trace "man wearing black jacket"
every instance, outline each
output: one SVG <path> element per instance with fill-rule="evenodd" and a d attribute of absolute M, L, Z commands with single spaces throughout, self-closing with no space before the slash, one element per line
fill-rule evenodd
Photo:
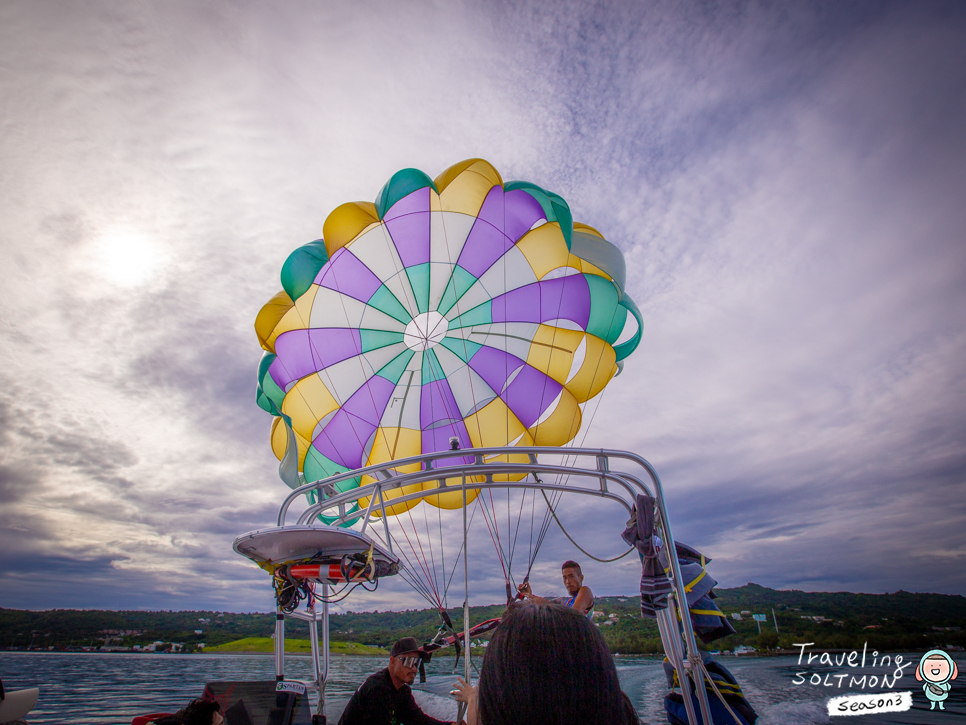
<path fill-rule="evenodd" d="M 419 651 L 419 644 L 413 637 L 406 637 L 393 644 L 388 667 L 370 676 L 354 693 L 339 721 L 339 725 L 452 725 L 427 715 L 416 705 L 410 686 L 414 681 L 423 653 Z"/>

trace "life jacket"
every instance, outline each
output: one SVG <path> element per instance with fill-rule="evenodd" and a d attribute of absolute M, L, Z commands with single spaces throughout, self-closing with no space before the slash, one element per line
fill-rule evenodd
<path fill-rule="evenodd" d="M 710 712 L 712 719 L 712 725 L 753 725 L 759 717 L 745 698 L 737 681 L 727 668 L 716 661 L 706 652 L 702 652 L 702 659 L 710 677 L 731 709 L 739 717 L 737 722 L 721 701 L 710 684 L 705 682 Z M 664 703 L 669 723 L 673 725 L 689 725 L 683 696 L 678 690 L 674 690 L 665 697 Z M 666 659 L 664 666 L 669 686 L 680 689 L 677 673 Z M 696 694 L 691 696 L 699 724 L 702 723 Z"/>

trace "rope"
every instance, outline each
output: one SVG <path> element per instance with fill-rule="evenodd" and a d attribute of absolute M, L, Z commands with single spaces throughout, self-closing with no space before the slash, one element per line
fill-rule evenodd
<path fill-rule="evenodd" d="M 625 552 L 617 557 L 606 559 L 596 557 L 585 550 L 571 537 L 557 517 L 550 502 L 541 488 L 541 492 L 546 502 L 551 515 L 554 520 L 571 543 L 585 555 L 598 562 L 603 563 L 607 563 L 619 560 L 631 552 L 635 550 L 633 546 Z"/>
<path fill-rule="evenodd" d="M 717 685 L 708 672 L 703 662 L 704 661 L 698 661 L 698 666 L 701 671 L 706 682 L 710 684 L 720 701 L 727 710 L 736 723 L 741 722 L 739 718 L 726 700 L 724 696 L 720 691 Z"/>

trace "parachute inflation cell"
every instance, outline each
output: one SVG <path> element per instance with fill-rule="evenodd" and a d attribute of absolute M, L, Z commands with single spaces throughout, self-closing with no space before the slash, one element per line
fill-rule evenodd
<path fill-rule="evenodd" d="M 255 324 L 258 340 L 266 352 L 259 367 L 258 404 L 276 417 L 271 447 L 281 461 L 295 444 L 289 462 L 297 461 L 301 481 L 311 482 L 363 467 L 450 448 L 450 439 L 458 439 L 460 448 L 568 444 L 581 428 L 581 404 L 600 393 L 641 339 L 641 316 L 624 290 L 625 272 L 622 253 L 593 228 L 575 223 L 564 199 L 527 182 L 506 182 L 488 162 L 472 158 L 447 169 L 434 180 L 416 169 L 401 170 L 386 183 L 374 202 L 351 202 L 337 207 L 323 224 L 323 237 L 295 250 L 282 266 L 282 290 L 261 309 Z M 384 492 L 388 512 L 401 513 L 415 503 L 392 504 L 392 499 L 421 490 L 424 484 Z M 462 505 L 462 493 L 441 491 L 424 499 L 431 504 L 451 509 Z M 618 345 L 631 313 L 637 330 Z M 342 491 L 372 481 L 362 477 L 340 484 Z M 456 455 L 449 463 L 470 459 Z"/>

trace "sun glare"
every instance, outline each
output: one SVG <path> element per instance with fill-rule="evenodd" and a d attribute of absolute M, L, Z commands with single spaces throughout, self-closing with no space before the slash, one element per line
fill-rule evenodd
<path fill-rule="evenodd" d="M 146 282 L 159 271 L 161 255 L 156 243 L 140 230 L 119 227 L 107 230 L 96 243 L 95 262 L 96 268 L 100 275 L 116 285 L 124 287 L 132 287 Z"/>

